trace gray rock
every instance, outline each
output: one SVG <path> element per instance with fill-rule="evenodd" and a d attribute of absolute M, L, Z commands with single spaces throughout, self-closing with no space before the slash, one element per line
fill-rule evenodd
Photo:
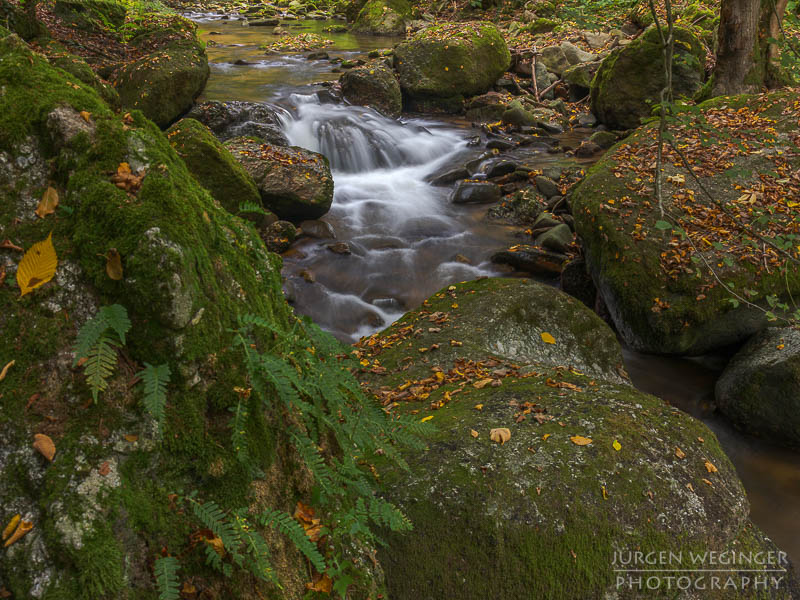
<path fill-rule="evenodd" d="M 449 185 L 463 179 L 467 179 L 472 174 L 464 167 L 457 167 L 434 176 L 430 176 L 427 180 L 431 185 L 440 186 Z"/>
<path fill-rule="evenodd" d="M 567 41 L 561 43 L 561 48 L 569 64 L 574 65 L 582 63 L 597 61 L 597 55 L 584 51 Z"/>
<path fill-rule="evenodd" d="M 613 36 L 607 33 L 599 32 L 592 32 L 586 31 L 584 34 L 584 38 L 591 49 L 599 49 L 603 47 L 613 39 Z"/>
<path fill-rule="evenodd" d="M 486 173 L 487 178 L 493 178 L 498 177 L 512 173 L 517 169 L 517 165 L 513 161 L 505 160 L 501 160 L 491 164 L 487 170 Z"/>
<path fill-rule="evenodd" d="M 505 250 L 494 253 L 491 257 L 491 261 L 496 264 L 508 265 L 517 270 L 540 276 L 556 276 L 560 274 L 567 258 L 564 254 L 553 252 L 537 246 L 527 245 L 519 245 L 512 250 Z"/>
<path fill-rule="evenodd" d="M 462 181 L 457 184 L 450 197 L 450 201 L 455 204 L 478 204 L 493 203 L 499 201 L 501 197 L 501 191 L 500 187 L 493 183 L 469 181 Z"/>
<path fill-rule="evenodd" d="M 753 337 L 733 358 L 716 384 L 716 399 L 719 410 L 741 428 L 747 431 L 787 445 L 800 447 L 800 332 L 790 327 L 782 328 L 770 327 Z"/>
<path fill-rule="evenodd" d="M 325 221 L 317 220 L 305 220 L 300 223 L 300 227 L 303 235 L 314 238 L 321 239 L 335 239 L 336 237 L 335 233 L 331 225 Z"/>
<path fill-rule="evenodd" d="M 562 223 L 550 229 L 536 238 L 536 244 L 562 254 L 566 253 L 573 240 L 573 234 L 570 228 L 567 224 Z"/>
<path fill-rule="evenodd" d="M 560 191 L 557 183 L 551 179 L 542 175 L 535 177 L 535 184 L 538 190 L 547 198 L 560 195 Z"/>
<path fill-rule="evenodd" d="M 592 113 L 579 113 L 577 116 L 578 126 L 585 127 L 589 128 L 594 127 L 597 123 L 597 119 Z"/>
<path fill-rule="evenodd" d="M 590 142 L 597 144 L 600 148 L 607 149 L 614 145 L 618 138 L 617 134 L 610 131 L 595 131 L 589 139 Z"/>
<path fill-rule="evenodd" d="M 572 64 L 568 59 L 563 48 L 559 46 L 549 46 L 542 49 L 540 60 L 546 66 L 548 70 L 559 76 Z"/>

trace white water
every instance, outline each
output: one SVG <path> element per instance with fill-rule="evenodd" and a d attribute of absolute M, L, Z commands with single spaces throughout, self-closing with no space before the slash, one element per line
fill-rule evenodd
<path fill-rule="evenodd" d="M 429 185 L 425 177 L 461 157 L 469 156 L 464 133 L 435 123 L 416 120 L 398 122 L 361 107 L 320 103 L 316 95 L 293 95 L 288 98 L 293 110 L 282 115 L 284 130 L 291 143 L 323 154 L 330 160 L 335 184 L 334 203 L 324 220 L 332 225 L 339 240 L 348 242 L 352 255 L 335 257 L 326 247 L 330 240 L 302 245 L 300 258 L 287 257 L 285 271 L 296 308 L 342 338 L 352 340 L 386 326 L 434 292 L 451 283 L 496 273 L 486 259 L 490 251 L 501 244 L 491 233 L 488 240 L 468 229 L 469 209 L 451 206 L 447 198 L 450 190 Z M 312 272 L 317 280 L 312 284 L 292 275 L 304 270 Z M 470 259 L 470 265 L 453 260 L 458 254 Z"/>

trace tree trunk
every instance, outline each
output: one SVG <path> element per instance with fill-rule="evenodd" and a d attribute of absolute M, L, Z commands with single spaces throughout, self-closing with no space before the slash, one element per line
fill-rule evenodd
<path fill-rule="evenodd" d="M 780 25 L 776 14 L 783 16 L 788 0 L 722 0 L 719 30 L 719 47 L 714 75 L 713 95 L 726 95 L 757 91 L 766 86 L 771 87 L 782 83 L 773 64 L 778 48 L 767 39 L 780 37 Z"/>

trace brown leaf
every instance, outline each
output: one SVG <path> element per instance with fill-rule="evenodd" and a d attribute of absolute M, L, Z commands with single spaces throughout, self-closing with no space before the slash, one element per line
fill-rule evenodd
<path fill-rule="evenodd" d="M 15 360 L 12 360 L 6 364 L 0 372 L 0 381 L 2 381 L 6 376 L 10 368 L 15 365 Z"/>
<path fill-rule="evenodd" d="M 132 434 L 127 434 L 123 436 L 125 440 L 131 443 L 136 442 L 138 439 L 138 435 Z"/>
<path fill-rule="evenodd" d="M 718 470 L 715 466 L 714 464 L 707 460 L 705 462 L 705 466 L 709 474 L 710 473 L 714 473 L 718 472 Z"/>
<path fill-rule="evenodd" d="M 105 255 L 106 261 L 106 272 L 110 279 L 117 281 L 122 280 L 123 276 L 123 270 L 121 256 L 115 248 L 110 248 Z"/>
<path fill-rule="evenodd" d="M 0 242 L 0 249 L 7 249 L 14 250 L 20 252 L 24 252 L 23 248 L 14 244 L 7 238 Z"/>
<path fill-rule="evenodd" d="M 686 455 L 679 447 L 675 447 L 675 456 L 680 459 L 685 459 Z"/>
<path fill-rule="evenodd" d="M 91 114 L 90 112 L 86 111 L 82 111 L 81 110 L 80 115 L 88 124 L 90 122 Z"/>
<path fill-rule="evenodd" d="M 494 428 L 490 430 L 490 440 L 496 442 L 501 444 L 501 445 L 510 440 L 511 434 L 510 430 L 507 428 Z"/>
<path fill-rule="evenodd" d="M 488 385 L 492 383 L 493 379 L 489 378 L 485 378 L 487 379 L 482 379 L 478 381 L 473 384 L 473 387 L 477 389 L 482 389 Z"/>
<path fill-rule="evenodd" d="M 472 429 L 470 431 L 470 435 L 474 438 L 475 438 L 479 437 L 479 433 L 476 430 Z"/>
<path fill-rule="evenodd" d="M 107 476 L 110 471 L 110 466 L 108 461 L 104 461 L 100 467 L 99 466 L 98 473 L 102 476 Z"/>
<path fill-rule="evenodd" d="M 35 211 L 36 215 L 43 219 L 48 215 L 54 213 L 59 203 L 59 196 L 56 190 L 49 186 L 44 193 Z"/>
<path fill-rule="evenodd" d="M 33 447 L 43 455 L 47 460 L 52 462 L 56 451 L 56 448 L 51 438 L 44 434 L 34 434 L 34 440 Z"/>
<path fill-rule="evenodd" d="M 315 592 L 330 594 L 332 587 L 332 581 L 326 573 L 321 575 L 315 575 L 313 582 L 306 583 L 306 589 Z"/>
<path fill-rule="evenodd" d="M 224 557 L 225 555 L 225 550 L 224 545 L 220 537 L 214 537 L 210 539 L 207 538 L 204 540 L 207 544 L 213 548 L 213 549 L 219 556 Z"/>
<path fill-rule="evenodd" d="M 312 523 L 314 520 L 314 509 L 311 507 L 306 505 L 299 501 L 298 500 L 293 516 L 294 518 L 302 523 Z"/>
<path fill-rule="evenodd" d="M 581 446 L 585 446 L 591 444 L 593 440 L 582 436 L 573 436 L 569 439 L 575 444 Z"/>

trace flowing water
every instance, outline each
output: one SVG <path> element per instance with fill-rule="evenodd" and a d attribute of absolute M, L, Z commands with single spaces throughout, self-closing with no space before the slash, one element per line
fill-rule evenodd
<path fill-rule="evenodd" d="M 513 230 L 485 222 L 485 207 L 452 206 L 447 200 L 449 189 L 430 186 L 424 178 L 444 165 L 462 164 L 480 153 L 467 145 L 467 139 L 477 134 L 464 123 L 415 119 L 389 120 L 368 109 L 325 102 L 315 92 L 338 77 L 327 60 L 308 61 L 301 55 L 267 56 L 257 46 L 277 40 L 269 28 L 243 26 L 243 22 L 221 19 L 219 15 L 190 15 L 199 22 L 203 39 L 207 40 L 212 74 L 202 99 L 268 102 L 277 105 L 289 142 L 325 154 L 331 162 L 335 185 L 334 204 L 325 218 L 336 239 L 301 238 L 284 257 L 285 292 L 298 313 L 310 315 L 318 324 L 346 342 L 383 328 L 442 287 L 456 281 L 498 274 L 487 260 L 492 251 L 513 242 Z M 625 363 L 636 386 L 703 420 L 716 434 L 743 481 L 751 503 L 753 520 L 800 564 L 800 455 L 739 433 L 713 412 L 713 386 L 719 372 L 693 361 L 647 356 L 625 351 Z M 281 24 L 292 33 L 315 32 L 335 41 L 327 50 L 331 57 L 355 58 L 374 48 L 391 47 L 396 39 L 324 33 L 325 22 L 292 21 Z M 513 158 L 529 167 L 543 167 L 557 160 L 551 155 L 533 150 Z M 337 241 L 347 243 L 351 254 L 337 254 L 327 247 Z"/>

